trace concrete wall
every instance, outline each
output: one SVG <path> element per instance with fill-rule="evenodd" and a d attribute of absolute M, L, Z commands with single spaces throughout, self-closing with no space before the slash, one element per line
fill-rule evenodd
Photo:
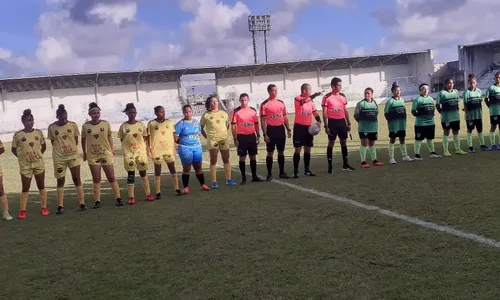
<path fill-rule="evenodd" d="M 499 71 L 500 61 L 500 52 L 494 50 L 490 47 L 473 46 L 469 47 L 459 48 L 459 63 L 460 69 L 464 71 L 464 76 L 467 81 L 468 74 L 475 74 L 478 78 L 478 87 L 481 89 L 487 89 L 494 81 L 494 73 Z"/>

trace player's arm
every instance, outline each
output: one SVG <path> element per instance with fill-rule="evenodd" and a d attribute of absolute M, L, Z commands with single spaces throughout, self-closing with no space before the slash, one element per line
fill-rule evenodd
<path fill-rule="evenodd" d="M 41 150 L 42 154 L 44 154 L 47 148 L 47 143 L 46 145 L 45 139 L 43 135 L 43 132 L 42 134 L 40 130 L 40 134 L 41 138 L 40 136 L 41 146 Z"/>
<path fill-rule="evenodd" d="M 82 134 L 81 137 L 81 144 L 82 152 L 84 160 L 86 160 L 87 153 L 86 152 L 86 138 L 84 134 Z"/>
<path fill-rule="evenodd" d="M 261 105 L 260 110 L 260 117 L 262 133 L 265 138 L 267 135 L 267 126 L 266 117 L 266 113 L 265 109 L 263 105 Z"/>
<path fill-rule="evenodd" d="M 205 131 L 206 123 L 207 123 L 206 118 L 206 114 L 203 114 L 200 120 L 201 131 L 201 135 L 206 139 L 208 139 L 207 135 Z"/>
<path fill-rule="evenodd" d="M 110 146 L 111 149 L 110 149 L 113 155 L 117 155 L 116 154 L 114 150 L 113 139 L 110 125 L 109 124 L 108 122 L 108 139 Z M 121 133 L 121 130 L 120 131 Z"/>
<path fill-rule="evenodd" d="M 413 100 L 411 112 L 413 116 L 417 117 L 419 116 L 418 109 L 418 98 L 414 100 Z"/>
<path fill-rule="evenodd" d="M 231 114 L 230 118 L 231 120 L 230 125 L 231 123 L 231 132 L 234 140 L 236 141 L 237 135 L 237 122 L 236 117 L 234 111 Z"/>
<path fill-rule="evenodd" d="M 384 115 L 386 120 L 389 121 L 389 111 L 392 104 L 392 99 L 393 98 L 389 99 L 386 103 L 384 110 Z"/>
<path fill-rule="evenodd" d="M 178 146 L 179 142 L 179 136 L 182 130 L 181 123 L 181 121 L 179 121 L 174 127 L 174 131 L 173 135 L 174 137 L 174 141 Z"/>
<path fill-rule="evenodd" d="M 314 110 L 313 113 L 313 115 L 315 119 L 318 124 L 318 127 L 321 123 L 321 119 L 320 116 L 317 111 L 318 110 Z"/>
<path fill-rule="evenodd" d="M 490 89 L 488 88 L 485 93 L 484 100 L 485 103 L 487 107 L 490 107 L 490 103 L 489 98 Z"/>
<path fill-rule="evenodd" d="M 79 139 L 79 130 L 77 125 L 76 124 L 75 122 L 74 127 L 74 135 L 75 143 L 78 147 L 79 141 L 78 141 Z"/>
<path fill-rule="evenodd" d="M 468 99 L 468 95 L 466 91 L 463 94 L 463 103 L 464 107 L 463 110 L 467 116 L 468 111 L 467 106 Z"/>
<path fill-rule="evenodd" d="M 153 152 L 151 150 L 151 140 L 150 142 L 151 136 L 150 123 L 148 123 L 146 130 L 146 134 L 144 138 L 146 146 L 147 152 L 149 153 Z"/>
<path fill-rule="evenodd" d="M 52 133 L 51 126 L 49 126 L 48 129 L 48 138 L 51 142 L 52 147 L 54 144 L 54 137 Z"/>
<path fill-rule="evenodd" d="M 442 95 L 440 92 L 437 97 L 435 106 L 437 111 L 441 114 L 442 112 Z"/>
<path fill-rule="evenodd" d="M 5 153 L 5 146 L 4 148 L 3 144 L 0 143 L 0 155 Z"/>
<path fill-rule="evenodd" d="M 326 101 L 326 94 L 323 98 L 322 103 L 322 114 L 324 126 L 326 129 L 328 126 L 328 120 L 327 115 L 328 107 Z"/>
<path fill-rule="evenodd" d="M 361 109 L 361 102 L 358 102 L 358 103 L 355 108 L 353 116 L 356 121 L 359 122 L 359 116 Z M 346 116 L 347 114 L 347 108 L 346 110 Z"/>
<path fill-rule="evenodd" d="M 11 151 L 14 155 L 15 156 L 17 157 L 17 144 L 16 133 L 13 138 L 11 147 Z"/>

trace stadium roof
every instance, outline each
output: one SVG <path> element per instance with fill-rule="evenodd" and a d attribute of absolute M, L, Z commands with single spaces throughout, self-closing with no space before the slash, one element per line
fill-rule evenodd
<path fill-rule="evenodd" d="M 460 50 L 461 48 L 480 47 L 487 47 L 496 48 L 500 48 L 500 38 L 499 40 L 495 40 L 484 42 L 473 44 L 463 45 L 459 45 Z"/>
<path fill-rule="evenodd" d="M 256 76 L 283 74 L 285 69 L 288 73 L 312 72 L 318 70 L 331 70 L 352 68 L 365 68 L 383 65 L 396 65 L 407 64 L 410 57 L 420 54 L 429 53 L 430 50 L 410 52 L 382 54 L 363 56 L 357 56 L 294 61 L 251 64 L 202 67 L 153 70 L 110 72 L 82 73 L 78 74 L 51 75 L 0 79 L 0 90 L 7 92 L 17 92 L 75 88 L 128 85 L 139 83 L 155 83 L 176 82 L 181 76 L 214 73 L 218 79 L 250 76 L 251 73 Z"/>

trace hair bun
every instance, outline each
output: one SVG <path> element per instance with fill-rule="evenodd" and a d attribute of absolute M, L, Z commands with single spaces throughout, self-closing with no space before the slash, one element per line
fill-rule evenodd
<path fill-rule="evenodd" d="M 62 110 L 66 108 L 65 107 L 63 104 L 59 104 L 58 107 L 58 109 Z"/>
<path fill-rule="evenodd" d="M 392 87 L 394 87 L 398 85 L 397 82 L 393 82 L 392 85 Z"/>
<path fill-rule="evenodd" d="M 23 111 L 23 115 L 31 115 L 31 109 L 27 109 Z"/>
<path fill-rule="evenodd" d="M 89 109 L 95 108 L 98 107 L 96 103 L 95 102 L 91 102 L 90 104 L 89 102 Z"/>

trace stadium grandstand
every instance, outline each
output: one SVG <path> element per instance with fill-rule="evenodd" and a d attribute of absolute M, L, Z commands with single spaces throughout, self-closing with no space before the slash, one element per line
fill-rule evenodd
<path fill-rule="evenodd" d="M 139 117 L 144 120 L 153 118 L 153 106 L 162 105 L 166 108 L 168 117 L 175 120 L 181 117 L 181 106 L 192 101 L 199 103 L 201 97 L 194 95 L 188 95 L 187 88 L 181 77 L 208 74 L 214 74 L 215 90 L 222 100 L 225 109 L 230 110 L 236 105 L 240 93 L 248 93 L 255 107 L 267 97 L 267 85 L 273 83 L 279 87 L 279 97 L 285 101 L 289 109 L 293 112 L 293 98 L 299 93 L 301 84 L 307 82 L 317 89 L 324 88 L 329 91 L 331 77 L 339 77 L 343 80 L 344 92 L 349 99 L 351 107 L 363 97 L 363 89 L 369 86 L 373 88 L 378 99 L 385 99 L 390 93 L 390 86 L 396 81 L 402 88 L 405 99 L 410 100 L 418 94 L 418 86 L 420 82 L 429 82 L 434 66 L 432 50 L 413 52 L 307 60 L 258 64 L 153 70 L 56 75 L 0 79 L 1 99 L 0 138 L 4 141 L 10 141 L 13 133 L 21 127 L 20 117 L 24 109 L 31 108 L 34 113 L 37 127 L 43 130 L 54 121 L 56 107 L 61 103 L 67 107 L 69 118 L 81 124 L 87 120 L 87 104 L 95 100 L 102 109 L 102 118 L 110 121 L 115 129 L 127 118 L 121 112 L 126 103 L 133 102 L 137 107 Z M 204 110 L 202 104 L 194 110 L 199 117 Z"/>
<path fill-rule="evenodd" d="M 459 69 L 464 72 L 464 76 L 466 79 L 469 74 L 475 74 L 477 78 L 477 86 L 482 90 L 487 89 L 490 85 L 494 83 L 494 74 L 500 70 L 500 40 L 490 41 L 481 43 L 466 45 L 458 45 Z"/>

